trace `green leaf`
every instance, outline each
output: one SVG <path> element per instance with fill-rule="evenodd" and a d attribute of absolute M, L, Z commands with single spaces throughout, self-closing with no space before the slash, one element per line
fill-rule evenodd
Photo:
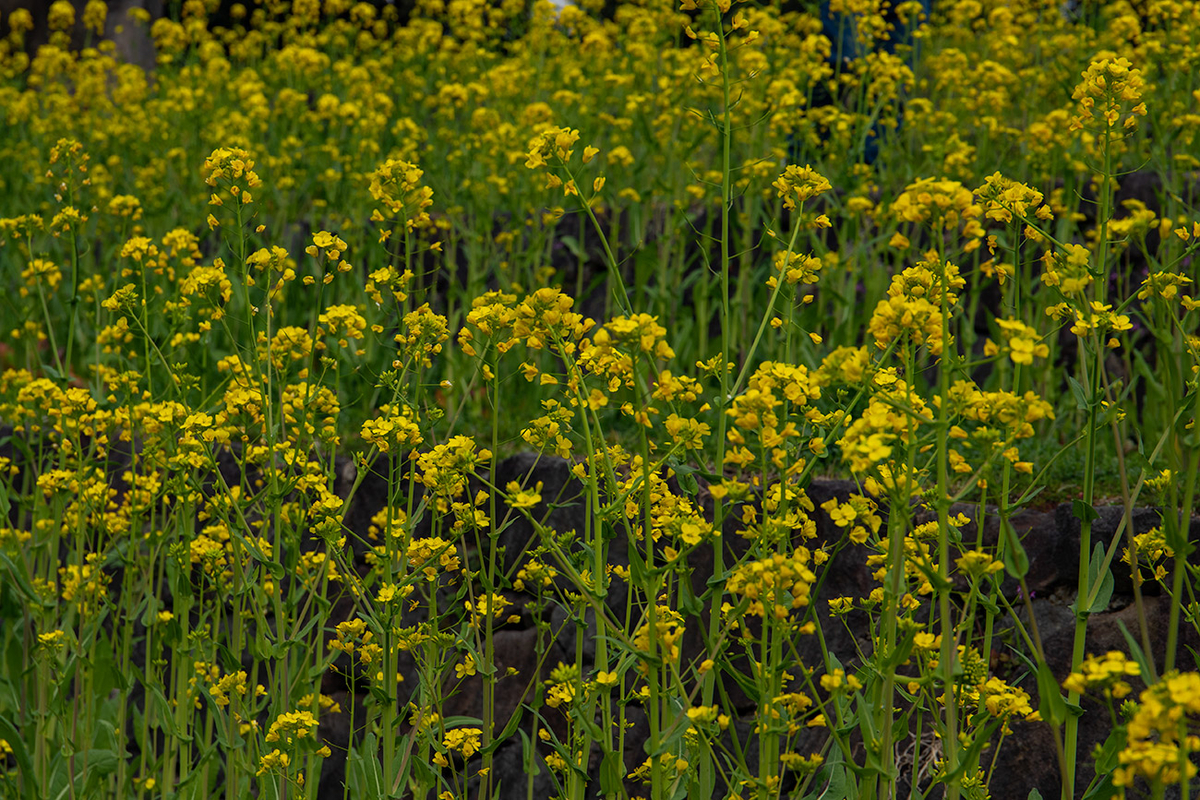
<path fill-rule="evenodd" d="M 1117 624 L 1127 644 L 1131 656 L 1139 666 L 1142 679 L 1148 684 L 1151 682 L 1151 676 L 1155 674 L 1146 655 L 1126 626 L 1123 621 L 1117 619 Z"/>
<path fill-rule="evenodd" d="M 860 691 L 855 691 L 853 696 L 857 712 L 856 716 L 865 742 L 872 742 L 877 738 L 874 715 L 876 711 L 875 704 L 868 704 Z M 879 712 L 885 714 L 892 713 L 890 708 L 886 711 Z M 870 748 L 868 748 L 868 758 L 870 755 Z"/>
<path fill-rule="evenodd" d="M 51 792 L 56 800 L 65 800 L 70 797 L 82 796 L 87 797 L 93 796 L 100 780 L 116 771 L 118 762 L 115 752 L 108 750 L 89 749 L 75 754 L 75 774 L 70 776 L 71 760 L 60 755 L 55 761 L 55 774 L 53 779 Z M 87 782 L 81 781 L 85 773 L 88 777 Z M 58 789 L 57 793 L 53 795 L 54 789 Z"/>
<path fill-rule="evenodd" d="M 1094 590 L 1094 599 L 1089 609 L 1089 613 L 1098 613 L 1103 611 L 1107 608 L 1113 594 L 1114 580 L 1111 569 L 1104 565 L 1105 547 L 1097 541 L 1089 565 L 1089 586 L 1095 587 L 1098 579 L 1099 587 Z M 1103 575 L 1099 574 L 1103 568 Z"/>
<path fill-rule="evenodd" d="M 1030 790 L 1026 800 L 1044 800 L 1038 789 L 1034 788 Z"/>
<path fill-rule="evenodd" d="M 8 519 L 10 514 L 11 504 L 9 498 L 8 481 L 0 481 L 0 518 Z M 7 436 L 0 439 L 0 446 L 6 444 L 11 440 L 11 436 Z"/>
<path fill-rule="evenodd" d="M 648 571 L 645 561 L 635 547 L 629 547 L 627 553 L 630 564 L 630 569 L 631 585 L 639 586 L 643 586 L 647 585 Z"/>
<path fill-rule="evenodd" d="M 691 466 L 679 463 L 673 459 L 669 459 L 667 464 L 674 472 L 680 487 L 688 496 L 695 496 L 699 491 L 699 486 L 695 475 L 696 469 Z"/>
<path fill-rule="evenodd" d="M 526 776 L 535 776 L 540 775 L 541 771 L 535 749 L 527 732 L 523 729 L 517 729 L 522 741 L 523 769 Z"/>
<path fill-rule="evenodd" d="M 457 715 L 444 718 L 443 723 L 446 728 L 466 726 L 477 727 L 481 727 L 483 723 L 482 719 L 474 717 L 462 715 Z"/>
<path fill-rule="evenodd" d="M 15 761 L 21 778 L 22 796 L 31 800 L 42 796 L 37 783 L 37 778 L 33 768 L 23 739 L 11 721 L 6 717 L 0 717 L 0 737 L 6 740 L 12 748 Z"/>
<path fill-rule="evenodd" d="M 1113 785 L 1111 774 L 1106 774 L 1100 781 L 1083 796 L 1082 800 L 1107 800 L 1123 795 L 1117 787 Z"/>
<path fill-rule="evenodd" d="M 584 250 L 581 246 L 577 238 L 570 236 L 562 236 L 559 240 L 567 249 L 573 255 L 578 259 L 582 260 L 586 260 L 586 254 Z"/>
<path fill-rule="evenodd" d="M 192 736 L 179 730 L 174 717 L 172 707 L 159 686 L 153 685 L 147 687 L 151 699 L 155 702 L 158 711 L 157 720 L 163 726 L 168 735 L 185 742 L 192 742 Z"/>
<path fill-rule="evenodd" d="M 95 683 L 95 691 L 98 696 L 107 696 L 114 687 L 118 689 L 123 693 L 129 690 L 129 680 L 127 675 L 117 668 L 113 655 L 111 641 L 106 637 L 101 635 L 96 642 L 95 657 L 93 665 L 93 671 Z"/>
<path fill-rule="evenodd" d="M 1119 726 L 1110 732 L 1096 757 L 1096 773 L 1106 775 L 1112 772 L 1119 764 L 1119 754 L 1125 747 L 1127 740 L 1127 729 L 1123 726 Z"/>
<path fill-rule="evenodd" d="M 1164 384 L 1158 380 L 1145 358 L 1138 348 L 1132 348 L 1134 371 L 1138 376 L 1148 387 L 1147 396 L 1153 395 L 1162 398 L 1167 398 L 1167 393 Z"/>
<path fill-rule="evenodd" d="M 366 800 L 381 800 L 385 796 L 382 771 L 377 756 L 378 748 L 375 733 L 368 733 L 360 748 L 351 748 L 347 757 L 347 782 L 350 797 L 360 797 Z"/>
<path fill-rule="evenodd" d="M 100 784 L 106 777 L 115 773 L 118 767 L 118 758 L 116 752 L 110 749 L 93 749 L 88 751 L 86 758 L 87 768 L 87 779 L 82 793 L 83 797 L 95 797 Z"/>
<path fill-rule="evenodd" d="M 990 722 L 982 726 L 982 728 L 973 735 L 969 746 L 960 752 L 960 760 L 957 768 L 946 775 L 945 781 L 950 784 L 959 780 L 969 765 L 978 764 L 983 747 L 991 741 L 992 734 L 1000 727 L 1000 721 L 993 718 Z"/>
<path fill-rule="evenodd" d="M 880 664 L 880 669 L 886 672 L 892 671 L 906 661 L 911 654 L 917 631 L 915 628 L 906 633 L 901 641 L 897 643 L 890 654 L 884 657 Z"/>
<path fill-rule="evenodd" d="M 1087 392 L 1079 381 L 1068 375 L 1067 379 L 1070 389 L 1075 401 L 1077 409 L 1085 411 L 1090 408 L 1091 402 L 1088 398 Z"/>
<path fill-rule="evenodd" d="M 1018 580 L 1027 575 L 1029 568 L 1029 561 L 1027 553 L 1007 518 L 1001 521 L 1002 533 L 1005 537 L 1004 544 L 1004 563 L 1007 573 Z"/>
<path fill-rule="evenodd" d="M 835 800 L 857 796 L 857 790 L 849 779 L 840 749 L 834 748 L 831 752 L 829 758 L 816 774 L 814 782 L 817 788 L 806 796 L 804 800 Z"/>
<path fill-rule="evenodd" d="M 7 671 L 6 679 L 16 681 L 23 677 L 27 671 L 25 665 L 25 652 L 23 644 L 20 638 L 14 636 L 10 638 L 5 654 L 5 664 Z M 1 709 L 0 711 L 20 712 L 20 705 Z M 31 670 L 35 667 L 30 665 L 27 670 Z"/>
<path fill-rule="evenodd" d="M 1094 507 L 1080 499 L 1076 499 L 1072 501 L 1072 516 L 1084 523 L 1089 523 L 1099 517 L 1099 514 Z"/>
<path fill-rule="evenodd" d="M 1057 726 L 1062 724 L 1066 719 L 1068 713 L 1065 701 L 1061 693 L 1059 684 L 1045 661 L 1040 661 L 1038 665 L 1037 678 L 1039 697 L 1039 705 L 1038 709 L 1043 719 L 1052 725 Z"/>
<path fill-rule="evenodd" d="M 6 553 L 0 551 L 0 563 L 10 575 L 29 603 L 39 607 L 50 608 L 54 604 L 43 601 L 33 588 L 25 568 L 23 559 L 18 566 Z"/>
<path fill-rule="evenodd" d="M 486 748 L 484 748 L 484 752 L 492 752 L 502 745 L 507 743 L 516 731 L 523 716 L 525 706 L 522 705 L 515 708 L 503 730 L 494 737 L 492 743 Z"/>
<path fill-rule="evenodd" d="M 604 754 L 601 761 L 599 778 L 601 794 L 607 796 L 617 795 L 623 793 L 624 768 L 618 753 L 610 750 Z"/>
<path fill-rule="evenodd" d="M 704 608 L 703 604 L 699 598 L 693 592 L 689 581 L 682 581 L 680 587 L 678 601 L 678 610 L 687 618 L 699 618 Z"/>

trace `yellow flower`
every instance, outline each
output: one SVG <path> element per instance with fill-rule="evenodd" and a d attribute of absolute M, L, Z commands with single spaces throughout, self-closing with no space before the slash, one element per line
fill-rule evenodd
<path fill-rule="evenodd" d="M 940 647 L 941 637 L 928 632 L 923 631 L 917 633 L 914 638 L 914 648 L 923 651 L 931 651 L 936 650 Z"/>
<path fill-rule="evenodd" d="M 802 168 L 796 165 L 788 165 L 783 173 L 771 185 L 777 189 L 778 197 L 783 198 L 785 209 L 795 210 L 797 201 L 801 203 L 826 192 L 832 188 L 830 182 L 807 165 Z"/>
<path fill-rule="evenodd" d="M 836 669 L 832 672 L 822 676 L 820 680 L 822 686 L 827 692 L 834 693 L 859 691 L 862 687 L 861 682 L 853 675 L 846 675 L 843 669 Z"/>
<path fill-rule="evenodd" d="M 544 482 L 539 481 L 534 490 L 530 491 L 523 490 L 520 484 L 515 481 L 511 481 L 506 485 L 506 490 L 509 494 L 509 506 L 515 509 L 525 509 L 532 508 L 542 501 L 542 497 L 540 493 Z"/>
<path fill-rule="evenodd" d="M 1190 779 L 1196 775 L 1196 765 L 1182 755 L 1182 750 L 1195 751 L 1198 744 L 1194 721 L 1200 712 L 1200 674 L 1193 672 L 1183 673 L 1177 671 L 1162 675 L 1158 682 L 1141 693 L 1136 713 L 1128 725 L 1128 742 L 1118 757 L 1121 766 L 1113 772 L 1113 783 L 1118 786 L 1129 786 L 1138 775 L 1149 781 L 1159 780 L 1166 784 L 1178 783 L 1185 776 Z"/>
<path fill-rule="evenodd" d="M 1144 87 L 1142 73 L 1123 57 L 1111 58 L 1102 58 L 1092 62 L 1082 74 L 1082 80 L 1075 88 L 1071 98 L 1078 101 L 1077 113 L 1071 123 L 1071 130 L 1083 129 L 1098 117 L 1102 120 L 1103 127 L 1111 129 L 1117 127 L 1119 122 L 1124 129 L 1135 128 L 1137 116 L 1146 116 L 1147 110 L 1141 98 Z M 1122 114 L 1126 115 L 1124 121 L 1119 121 Z"/>
<path fill-rule="evenodd" d="M 459 664 L 455 664 L 455 670 L 456 678 L 461 679 L 470 676 L 476 675 L 476 666 L 472 656 L 468 653 Z"/>
<path fill-rule="evenodd" d="M 317 728 L 317 721 L 310 711 L 298 711 L 281 714 L 273 721 L 265 738 L 267 742 L 282 741 L 290 745 L 294 740 L 308 737 Z M 286 760 L 283 765 L 286 766 Z"/>
<path fill-rule="evenodd" d="M 1074 693 L 1083 694 L 1092 689 L 1101 689 L 1105 696 L 1121 699 L 1130 693 L 1131 689 L 1125 678 L 1140 675 L 1140 666 L 1122 652 L 1114 650 L 1102 657 L 1088 656 L 1081 665 L 1081 672 L 1070 674 L 1063 682 L 1063 687 Z"/>
<path fill-rule="evenodd" d="M 286 771 L 290 763 L 290 756 L 278 749 L 274 749 L 273 751 L 265 755 L 260 758 L 260 765 L 256 775 L 260 776 L 267 772 L 276 771 Z"/>

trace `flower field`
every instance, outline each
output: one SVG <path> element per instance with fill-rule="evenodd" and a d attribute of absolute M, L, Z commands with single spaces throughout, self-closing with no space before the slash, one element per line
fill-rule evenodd
<path fill-rule="evenodd" d="M 1008 0 L 774 2 L 501 0 L 168 2 L 165 17 L 61 0 L 49 6 L 47 44 L 30 49 L 34 16 L 19 9 L 0 21 L 0 788 L 3 798 L 646 798 L 650 799 L 990 798 L 1017 738 L 1044 735 L 1060 798 L 1192 797 L 1200 739 L 1196 533 L 1200 399 L 1200 2 Z M 1050 668 L 1019 515 L 1060 504 L 1072 519 L 1069 670 Z M 1115 588 L 1131 611 L 1119 651 L 1090 652 L 1089 627 L 1113 602 Z M 154 69 L 121 62 L 110 36 L 118 26 L 142 30 L 154 44 Z M 1093 750 L 1080 729 L 1099 718 L 1106 734 Z"/>

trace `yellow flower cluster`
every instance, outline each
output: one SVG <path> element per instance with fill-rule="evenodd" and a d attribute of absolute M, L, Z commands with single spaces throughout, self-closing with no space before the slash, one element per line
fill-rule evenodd
<path fill-rule="evenodd" d="M 376 447 L 382 452 L 389 452 L 407 447 L 415 447 L 421 444 L 423 439 L 414 411 L 406 405 L 396 404 L 385 404 L 380 407 L 377 418 L 366 421 L 362 424 L 360 433 L 363 441 Z"/>
<path fill-rule="evenodd" d="M 1019 716 L 1027 720 L 1039 718 L 1031 705 L 1029 694 L 1021 688 L 1011 686 L 1001 679 L 993 676 L 979 686 L 977 690 L 982 697 L 984 706 L 992 717 L 1003 722 L 1001 729 L 1003 733 L 1011 733 L 1010 723 L 1013 717 Z"/>
<path fill-rule="evenodd" d="M 471 727 L 461 727 L 447 730 L 441 744 L 446 752 L 436 752 L 431 759 L 433 763 L 441 767 L 448 767 L 450 763 L 446 753 L 460 753 L 464 759 L 468 759 L 480 750 L 482 739 L 482 729 Z"/>
<path fill-rule="evenodd" d="M 1062 686 L 1071 692 L 1082 694 L 1096 690 L 1102 691 L 1105 697 L 1120 699 L 1128 695 L 1132 690 L 1127 678 L 1141 675 L 1139 664 L 1122 652 L 1113 650 L 1101 657 L 1090 655 L 1081 663 L 1081 672 L 1073 672 L 1063 682 Z"/>
<path fill-rule="evenodd" d="M 416 164 L 401 159 L 387 158 L 370 175 L 369 192 L 374 199 L 382 204 L 389 214 L 403 219 L 407 231 L 427 227 L 432 223 L 428 211 L 433 201 L 433 190 L 420 182 L 424 173 Z M 384 217 L 381 211 L 375 210 L 372 221 L 383 221 Z M 380 240 L 386 240 L 386 234 Z"/>
<path fill-rule="evenodd" d="M 1154 570 L 1154 578 L 1161 581 L 1167 577 L 1168 573 L 1167 567 L 1160 562 L 1164 559 L 1170 559 L 1174 557 L 1174 549 L 1167 544 L 1166 537 L 1160 525 L 1150 530 L 1134 536 L 1134 551 L 1137 555 L 1139 566 L 1143 562 Z M 1123 549 L 1122 560 L 1128 564 L 1133 561 L 1128 547 Z"/>
<path fill-rule="evenodd" d="M 273 742 L 282 741 L 290 745 L 294 740 L 308 737 L 317 727 L 317 721 L 310 711 L 298 711 L 278 715 L 271 725 L 265 738 L 266 742 Z"/>
<path fill-rule="evenodd" d="M 461 566 L 457 548 L 453 542 L 435 536 L 413 539 L 408 545 L 406 554 L 411 568 L 422 573 L 426 581 L 435 581 L 441 573 L 450 574 L 457 571 Z"/>
<path fill-rule="evenodd" d="M 904 338 L 910 339 L 915 345 L 925 345 L 933 355 L 940 355 L 944 346 L 942 302 L 944 293 L 946 307 L 952 310 L 958 299 L 956 291 L 965 285 L 957 266 L 935 258 L 904 269 L 900 274 L 894 276 L 888 290 L 888 299 L 879 301 L 868 324 L 868 328 L 880 350 L 884 349 L 893 341 Z"/>
<path fill-rule="evenodd" d="M 1182 754 L 1200 751 L 1200 736 L 1195 731 L 1200 718 L 1200 674 L 1193 672 L 1173 672 L 1162 676 L 1155 684 L 1141 693 L 1137 710 L 1127 728 L 1128 742 L 1118 757 L 1121 766 L 1113 771 L 1113 783 L 1120 787 L 1129 787 L 1137 776 L 1167 784 L 1179 783 L 1186 776 L 1190 781 L 1197 773 L 1196 765 Z"/>
<path fill-rule="evenodd" d="M 1049 346 L 1041 341 L 1042 337 L 1037 333 L 1036 329 L 1018 320 L 1009 318 L 995 320 L 1006 343 L 1004 350 L 1015 364 L 1031 365 L 1034 358 L 1045 358 L 1049 356 Z M 984 356 L 992 356 L 1002 353 L 1001 348 L 989 338 L 985 341 Z"/>
<path fill-rule="evenodd" d="M 775 466 L 794 475 L 805 467 L 804 459 L 793 459 L 786 449 L 787 441 L 801 438 L 802 432 L 792 415 L 797 415 L 811 423 L 820 424 L 827 420 L 811 404 L 822 396 L 819 381 L 804 365 L 794 365 L 767 361 L 762 363 L 748 380 L 746 390 L 737 396 L 725 413 L 732 418 L 733 425 L 727 432 L 727 439 L 734 446 L 726 450 L 725 463 L 744 467 L 754 462 L 755 456 L 748 446 L 747 434 L 752 434 L 771 457 Z"/>
<path fill-rule="evenodd" d="M 869 535 L 877 534 L 882 523 L 882 519 L 876 512 L 878 507 L 874 500 L 853 492 L 844 503 L 832 498 L 820 506 L 829 514 L 831 519 L 837 527 L 847 529 L 849 540 L 859 545 L 865 543 Z"/>
<path fill-rule="evenodd" d="M 784 209 L 795 210 L 797 202 L 801 204 L 832 189 L 831 183 L 808 165 L 801 167 L 794 165 L 788 165 L 785 170 L 771 185 L 777 190 L 778 197 L 783 198 Z"/>
<path fill-rule="evenodd" d="M 1110 333 L 1115 333 L 1132 330 L 1132 323 L 1128 315 L 1114 312 L 1113 305 L 1094 300 L 1082 307 L 1071 307 L 1064 303 L 1048 307 L 1046 311 L 1047 315 L 1055 319 L 1060 319 L 1069 315 L 1073 320 L 1070 331 L 1081 338 L 1094 335 L 1101 338 Z M 1114 348 L 1120 345 L 1116 337 L 1110 337 L 1107 342 L 1107 347 Z"/>
<path fill-rule="evenodd" d="M 1043 268 L 1041 279 L 1046 285 L 1056 287 L 1065 295 L 1074 295 L 1080 293 L 1094 280 L 1090 270 L 1091 254 L 1086 247 L 1076 244 L 1067 244 L 1064 251 L 1047 250 L 1043 257 Z"/>
<path fill-rule="evenodd" d="M 528 444 L 540 452 L 549 451 L 562 458 L 570 457 L 572 450 L 572 442 L 567 436 L 573 430 L 570 422 L 574 415 L 570 408 L 553 399 L 543 400 L 543 407 L 548 413 L 530 421 L 530 425 L 521 431 L 521 437 Z"/>
<path fill-rule="evenodd" d="M 224 186 L 230 194 L 244 204 L 250 204 L 253 199 L 250 189 L 256 189 L 263 184 L 254 169 L 255 163 L 248 151 L 237 147 L 229 148 L 219 147 L 213 151 L 205 161 L 202 170 L 205 176 L 205 182 L 211 187 Z M 222 199 L 214 193 L 209 200 L 211 205 L 222 205 Z"/>
<path fill-rule="evenodd" d="M 1015 219 L 1026 223 L 1032 216 L 1043 222 L 1049 222 L 1053 217 L 1053 212 L 1048 205 L 1043 204 L 1043 193 L 1024 184 L 1007 178 L 996 172 L 986 178 L 984 185 L 975 190 L 975 194 L 982 202 L 985 218 L 1003 223 L 1012 223 Z"/>
<path fill-rule="evenodd" d="M 1147 108 L 1141 100 L 1145 85 L 1141 71 L 1133 67 L 1127 58 L 1101 58 L 1092 62 L 1082 74 L 1082 80 L 1075 88 L 1071 98 L 1078 102 L 1077 114 L 1072 120 L 1072 130 L 1082 129 L 1099 117 L 1103 128 L 1112 129 L 1119 125 L 1126 130 L 1136 128 L 1137 116 L 1146 116 Z"/>
<path fill-rule="evenodd" d="M 983 207 L 975 203 L 973 192 L 957 181 L 944 179 L 924 178 L 910 184 L 891 206 L 891 213 L 896 219 L 911 223 L 921 223 L 939 232 L 955 231 L 961 225 L 961 235 L 969 240 L 963 251 L 970 252 L 979 247 L 984 231 L 979 219 L 983 214 Z"/>
<path fill-rule="evenodd" d="M 908 443 L 915 434 L 917 428 L 930 418 L 928 408 L 924 400 L 910 391 L 906 383 L 892 375 L 881 373 L 875 377 L 880 389 L 871 398 L 861 415 L 848 426 L 838 443 L 841 448 L 843 461 L 848 462 L 852 472 L 865 473 L 890 458 L 896 442 Z"/>
<path fill-rule="evenodd" d="M 749 602 L 745 614 L 762 617 L 770 616 L 776 619 L 785 619 L 791 611 L 808 605 L 811 586 L 817 580 L 810 567 L 812 556 L 807 548 L 799 547 L 789 554 L 777 553 L 770 557 L 743 564 L 734 569 L 725 587 L 730 594 L 746 598 Z"/>
<path fill-rule="evenodd" d="M 328 641 L 328 645 L 332 649 L 353 657 L 357 651 L 360 662 L 365 665 L 370 665 L 379 659 L 383 652 L 382 648 L 374 642 L 375 635 L 368 627 L 366 621 L 356 618 L 351 620 L 342 622 L 335 627 L 336 638 Z"/>
<path fill-rule="evenodd" d="M 458 497 L 462 494 L 468 478 L 473 475 L 477 465 L 490 461 L 492 454 L 486 449 L 477 450 L 475 442 L 471 437 L 459 435 L 454 437 L 447 443 L 436 445 L 431 451 L 421 454 L 417 461 L 417 466 L 421 470 L 420 481 L 441 499 Z"/>
<path fill-rule="evenodd" d="M 681 650 L 681 642 L 686 626 L 684 617 L 677 611 L 659 603 L 655 608 L 656 616 L 653 626 L 654 632 L 654 652 L 651 654 L 651 624 L 648 620 L 638 626 L 633 637 L 633 644 L 636 651 L 641 654 L 650 655 L 668 665 L 677 665 Z M 648 674 L 649 662 L 643 657 L 637 666 L 643 675 Z"/>
<path fill-rule="evenodd" d="M 669 360 L 675 353 L 665 339 L 666 329 L 659 324 L 657 317 L 642 313 L 629 318 L 622 316 L 615 317 L 598 330 L 590 339 L 584 339 L 580 345 L 579 365 L 588 372 L 606 380 L 610 392 L 614 392 L 622 385 L 633 389 L 637 382 L 634 372 L 635 361 L 645 358 L 652 360 Z"/>

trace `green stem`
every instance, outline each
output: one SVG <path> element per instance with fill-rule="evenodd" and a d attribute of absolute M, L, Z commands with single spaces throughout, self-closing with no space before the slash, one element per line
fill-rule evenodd
<path fill-rule="evenodd" d="M 950 311 L 948 282 L 945 275 L 946 265 L 943 260 L 940 293 L 942 324 L 942 353 L 938 366 L 939 398 L 937 433 L 937 492 L 936 509 L 938 520 L 938 574 L 937 597 L 941 627 L 941 643 L 939 661 L 945 693 L 945 709 L 946 731 L 943 741 L 947 774 L 954 775 L 958 768 L 958 712 L 954 688 L 954 662 L 957 652 L 955 626 L 951 618 L 949 562 L 949 507 L 948 446 L 950 394 L 950 378 L 947 357 L 950 348 L 949 321 Z M 957 800 L 961 787 L 960 780 L 952 780 L 947 787 L 947 800 Z"/>

